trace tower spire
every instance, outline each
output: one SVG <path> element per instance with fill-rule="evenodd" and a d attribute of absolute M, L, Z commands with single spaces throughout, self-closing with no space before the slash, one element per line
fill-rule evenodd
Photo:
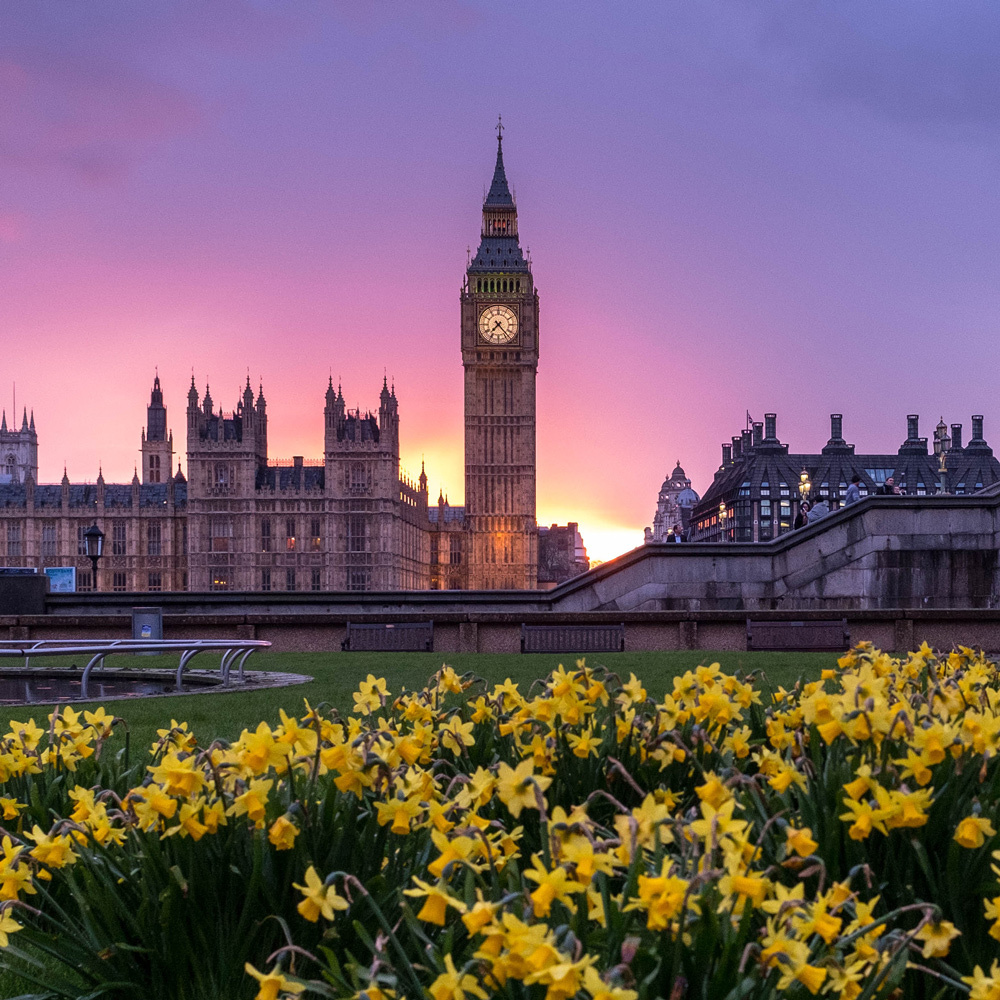
<path fill-rule="evenodd" d="M 514 203 L 505 174 L 502 147 L 503 130 L 502 119 L 498 119 L 497 131 L 498 145 L 495 169 L 490 188 L 484 201 L 484 207 L 513 207 Z"/>

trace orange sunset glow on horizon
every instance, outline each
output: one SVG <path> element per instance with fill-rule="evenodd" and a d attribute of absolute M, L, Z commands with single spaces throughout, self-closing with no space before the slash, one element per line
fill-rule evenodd
<path fill-rule="evenodd" d="M 442 0 L 410 9 L 234 0 L 209 7 L 131 5 L 98 0 L 84 5 L 10 4 L 0 10 L 0 330 L 0 404 L 10 425 L 34 413 L 42 483 L 132 480 L 154 374 L 159 373 L 177 460 L 184 466 L 186 397 L 191 380 L 225 412 L 235 409 L 247 377 L 267 398 L 269 456 L 322 458 L 324 394 L 331 377 L 350 409 L 377 411 L 383 376 L 396 387 L 402 469 L 414 480 L 425 465 L 431 498 L 464 503 L 464 423 L 460 296 L 495 163 L 497 115 L 503 113 L 505 164 L 539 300 L 537 392 L 537 519 L 540 526 L 577 521 L 591 559 L 606 560 L 641 544 L 663 481 L 679 460 L 700 495 L 712 484 L 723 442 L 766 411 L 778 413 L 778 435 L 797 453 L 822 448 L 831 412 L 844 413 L 844 434 L 862 453 L 896 450 L 907 413 L 985 413 L 987 432 L 997 424 L 994 249 L 993 116 L 989 85 L 968 67 L 994 65 L 972 12 L 946 19 L 893 2 L 877 9 L 852 1 L 838 13 L 786 11 L 783 18 L 750 5 L 638 12 L 583 3 L 571 18 L 536 8 L 508 12 L 517 57 L 488 72 L 483 55 L 494 15 L 488 4 Z"/>

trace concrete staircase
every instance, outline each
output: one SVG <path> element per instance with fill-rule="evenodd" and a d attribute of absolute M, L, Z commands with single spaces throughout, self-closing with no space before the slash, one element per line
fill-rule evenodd
<path fill-rule="evenodd" d="M 608 611 L 825 609 L 938 608 L 988 608 L 1000 606 L 1000 496 L 979 495 L 964 497 L 872 497 L 766 544 L 646 544 L 550 591 L 551 610 L 562 612 Z"/>

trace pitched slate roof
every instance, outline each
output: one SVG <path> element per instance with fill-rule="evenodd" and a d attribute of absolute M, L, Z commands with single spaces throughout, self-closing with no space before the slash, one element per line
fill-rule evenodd
<path fill-rule="evenodd" d="M 439 521 L 439 511 L 443 512 L 443 523 L 463 522 L 465 518 L 465 510 L 464 506 L 449 506 L 430 506 L 428 509 L 428 517 L 431 522 L 437 524 Z"/>
<path fill-rule="evenodd" d="M 96 484 L 72 484 L 69 488 L 69 505 L 71 509 L 96 508 L 98 488 Z M 132 484 L 107 484 L 104 488 L 105 510 L 115 507 L 132 508 Z M 167 484 L 144 484 L 139 486 L 139 506 L 146 509 L 165 506 L 167 501 Z M 59 509 L 62 504 L 62 485 L 37 485 L 34 490 L 34 509 L 46 508 Z M 0 507 L 27 507 L 26 487 L 22 484 L 0 484 Z M 186 506 L 187 486 L 185 481 L 174 483 L 174 505 L 179 508 Z"/>
<path fill-rule="evenodd" d="M 745 434 L 741 440 L 734 437 L 734 446 L 743 450 L 731 463 L 719 469 L 712 484 L 696 506 L 692 516 L 693 520 L 709 517 L 717 511 L 722 500 L 730 507 L 740 499 L 759 500 L 763 489 L 768 489 L 771 502 L 797 499 L 801 473 L 804 468 L 812 485 L 809 499 L 843 500 L 846 488 L 854 474 L 860 475 L 862 490 L 872 494 L 890 475 L 907 495 L 936 494 L 940 480 L 939 458 L 930 451 L 926 438 L 906 438 L 896 454 L 855 454 L 854 446 L 839 438 L 832 438 L 819 454 L 789 454 L 788 446 L 775 439 L 764 438 L 755 445 Z M 964 448 L 952 448 L 946 455 L 946 488 L 949 493 L 964 495 L 1000 481 L 1000 463 L 985 440 L 974 437 Z M 782 484 L 789 489 L 786 498 L 779 495 Z"/>
<path fill-rule="evenodd" d="M 514 202 L 509 189 L 505 173 L 502 150 L 502 133 L 498 138 L 498 146 L 495 170 L 489 191 L 484 202 L 484 208 L 497 207 L 514 207 Z"/>
<path fill-rule="evenodd" d="M 285 466 L 277 467 L 269 466 L 265 468 L 258 468 L 255 485 L 257 489 L 265 488 L 280 491 L 304 489 L 313 490 L 323 490 L 325 483 L 325 468 L 321 466 L 311 466 L 298 468 Z"/>
<path fill-rule="evenodd" d="M 517 236 L 484 236 L 468 269 L 469 274 L 500 271 L 528 272 L 528 264 L 519 246 Z"/>

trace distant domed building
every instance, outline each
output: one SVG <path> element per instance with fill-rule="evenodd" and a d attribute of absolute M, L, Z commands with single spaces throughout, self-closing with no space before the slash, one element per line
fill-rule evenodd
<path fill-rule="evenodd" d="M 666 541 L 676 525 L 680 525 L 682 537 L 686 538 L 693 508 L 700 499 L 698 494 L 691 488 L 691 484 L 678 460 L 675 469 L 663 483 L 659 493 L 656 512 L 653 519 L 653 527 L 645 529 L 645 543 Z"/>

